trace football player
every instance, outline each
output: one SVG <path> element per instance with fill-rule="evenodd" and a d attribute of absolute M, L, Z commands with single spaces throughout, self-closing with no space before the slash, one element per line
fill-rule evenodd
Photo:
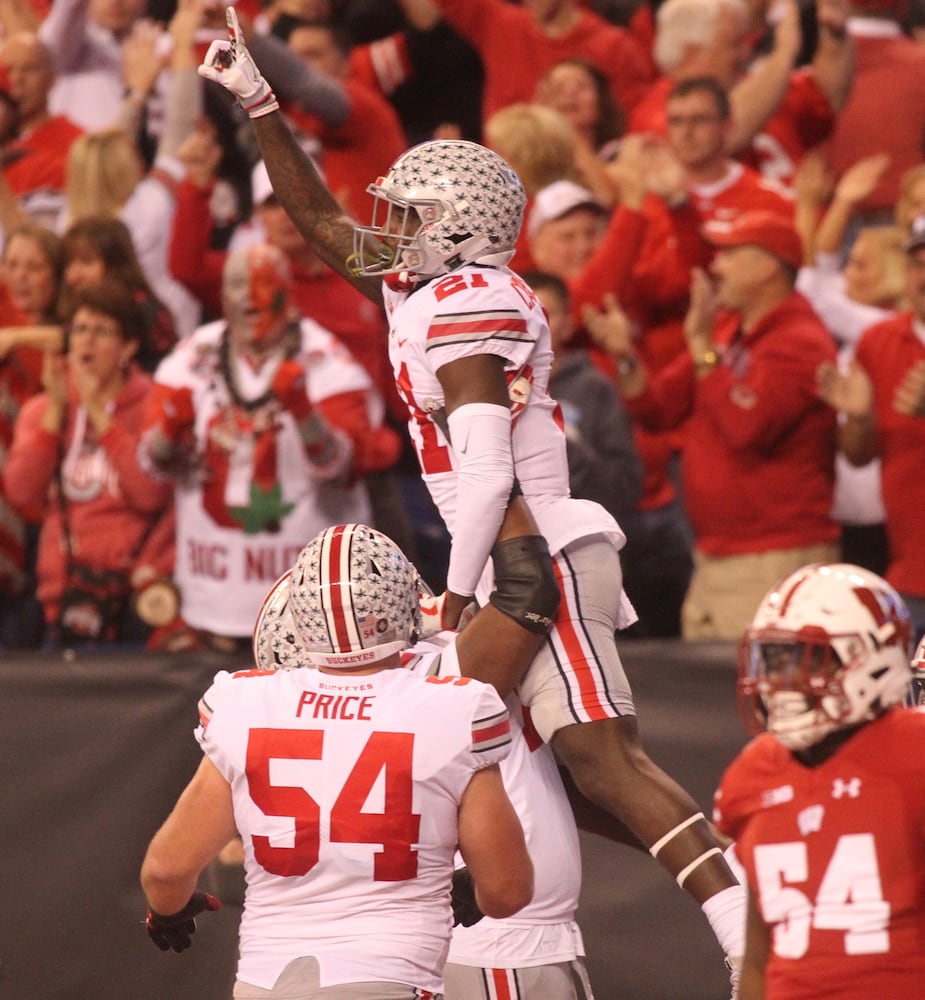
<path fill-rule="evenodd" d="M 826 995 L 845 1000 L 905 1000 L 921 993 L 925 964 L 921 943 L 925 926 L 925 764 L 917 749 L 925 737 L 925 711 L 902 706 L 910 678 L 910 615 L 898 593 L 878 575 L 851 564 L 813 564 L 786 577 L 765 597 L 740 645 L 738 690 L 747 725 L 761 732 L 730 765 L 716 793 L 714 819 L 719 829 L 733 838 L 748 880 L 749 908 L 746 951 L 739 1000 L 792 1000 Z"/>
<path fill-rule="evenodd" d="M 363 525 L 351 524 L 325 529 L 302 550 L 288 582 L 288 621 L 274 617 L 274 625 L 292 628 L 299 669 L 220 672 L 200 703 L 202 764 L 147 850 L 140 878 L 149 904 L 148 933 L 161 950 L 189 948 L 197 914 L 217 908 L 216 899 L 196 890 L 199 873 L 234 835 L 241 834 L 247 883 L 235 996 L 239 1000 L 300 995 L 409 1000 L 439 995 L 451 926 L 450 887 L 457 844 L 474 882 L 474 904 L 489 917 L 506 917 L 525 906 L 533 895 L 533 870 L 519 821 L 505 792 L 497 765 L 511 750 L 511 727 L 507 711 L 493 688 L 466 677 L 420 677 L 402 667 L 401 653 L 413 643 L 421 624 L 419 575 L 389 538 Z M 515 513 L 504 522 L 511 534 L 494 548 L 499 585 L 492 602 L 457 640 L 464 656 L 530 660 L 560 601 L 546 547 L 529 518 Z"/>
<path fill-rule="evenodd" d="M 583 941 L 575 917 L 581 886 L 580 848 L 575 820 L 551 749 L 538 738 L 515 696 L 505 699 L 510 715 L 512 735 L 511 752 L 499 765 L 504 783 L 522 825 L 534 869 L 534 893 L 530 903 L 509 920 L 482 916 L 468 890 L 467 870 L 459 867 L 454 883 L 454 927 L 444 974 L 446 1000 L 493 1000 L 504 995 L 527 1000 L 594 1000 L 584 961 Z M 279 580 L 264 603 L 254 632 L 254 656 L 259 669 L 295 669 L 311 661 L 312 653 L 305 647 L 304 628 L 298 628 L 297 602 L 292 600 L 290 572 Z M 427 634 L 401 654 L 404 666 L 422 676 L 449 678 L 474 672 L 483 656 L 479 638 L 489 636 L 490 622 L 479 612 L 463 631 L 431 633 L 433 626 L 425 626 Z M 376 587 L 359 572 L 351 574 L 351 589 Z M 360 652 L 360 643 L 349 642 L 343 648 Z"/>
<path fill-rule="evenodd" d="M 466 141 L 430 141 L 409 149 L 370 189 L 376 205 L 370 226 L 359 226 L 345 214 L 291 134 L 273 93 L 246 50 L 233 7 L 228 10 L 230 40 L 213 43 L 199 72 L 232 92 L 251 118 L 275 191 L 306 240 L 329 265 L 386 310 L 390 321 L 389 350 L 397 385 L 407 404 L 410 428 L 425 481 L 453 538 L 441 624 L 453 627 L 474 593 L 482 600 L 490 588 L 488 556 L 510 498 L 521 489 L 552 552 L 564 597 L 556 625 L 528 670 L 506 674 L 488 658 L 479 677 L 506 693 L 516 687 L 541 737 L 551 745 L 587 798 L 622 822 L 702 906 L 727 956 L 741 956 L 745 894 L 724 860 L 720 846 L 693 799 L 647 757 L 639 739 L 632 696 L 613 635 L 635 617 L 622 592 L 619 553 L 626 537 L 601 506 L 569 497 L 565 439 L 547 388 L 552 352 L 543 308 L 528 285 L 507 267 L 521 226 L 525 196 L 520 180 L 506 162 L 485 147 Z"/>

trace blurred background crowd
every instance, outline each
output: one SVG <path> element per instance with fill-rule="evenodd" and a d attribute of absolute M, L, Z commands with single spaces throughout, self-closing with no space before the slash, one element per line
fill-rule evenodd
<path fill-rule="evenodd" d="M 910 0 L 323 0 L 243 0 L 237 7 L 254 58 L 345 211 L 365 224 L 373 206 L 366 189 L 407 146 L 431 137 L 473 139 L 494 148 L 518 170 L 529 200 L 513 267 L 535 288 L 549 314 L 556 359 L 551 383 L 567 432 L 573 494 L 601 502 L 625 528 L 624 585 L 640 617 L 627 636 L 737 639 L 774 580 L 809 561 L 841 558 L 888 576 L 925 632 L 925 481 L 916 473 L 925 445 L 925 5 Z M 329 524 L 364 520 L 395 538 L 437 592 L 444 588 L 449 541 L 420 481 L 388 359 L 386 318 L 314 256 L 277 202 L 244 113 L 196 70 L 213 38 L 226 36 L 224 4 L 202 0 L 0 0 L 0 649 L 123 644 L 162 650 L 246 648 L 262 598 L 309 538 Z"/>

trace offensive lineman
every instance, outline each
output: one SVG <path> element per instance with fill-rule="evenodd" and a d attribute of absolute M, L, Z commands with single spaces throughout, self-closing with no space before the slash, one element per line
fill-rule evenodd
<path fill-rule="evenodd" d="M 632 697 L 615 644 L 613 632 L 633 619 L 622 592 L 619 550 L 625 540 L 616 522 L 599 506 L 569 498 L 564 436 L 554 420 L 555 404 L 546 393 L 551 355 L 544 312 L 529 287 L 507 268 L 520 227 L 525 197 L 518 178 L 500 157 L 473 142 L 426 142 L 406 152 L 370 190 L 385 218 L 359 228 L 342 210 L 292 136 L 275 97 L 244 46 L 233 7 L 228 9 L 230 42 L 214 41 L 199 72 L 234 93 L 251 118 L 275 191 L 297 227 L 323 260 L 389 313 L 389 348 L 397 384 L 409 408 L 409 425 L 426 483 L 453 537 L 442 623 L 453 627 L 474 592 L 484 597 L 488 554 L 516 481 L 550 546 L 565 599 L 549 641 L 521 681 L 521 671 L 506 674 L 489 660 L 480 676 L 505 693 L 516 687 L 542 738 L 549 741 L 585 795 L 624 824 L 701 904 L 724 950 L 733 963 L 742 955 L 745 897 L 696 803 L 646 756 L 639 740 Z"/>
<path fill-rule="evenodd" d="M 478 908 L 492 916 L 504 918 L 530 902 L 534 876 L 520 825 L 504 790 L 497 764 L 508 753 L 511 737 L 508 713 L 492 688 L 467 678 L 423 678 L 401 668 L 401 656 L 421 624 L 418 574 L 388 538 L 359 524 L 326 529 L 304 548 L 292 573 L 289 600 L 301 650 L 314 668 L 220 674 L 201 702 L 203 763 L 148 849 L 140 877 L 149 903 L 148 932 L 162 950 L 189 948 L 196 916 L 218 902 L 195 889 L 199 872 L 238 831 L 243 839 L 247 881 L 235 999 L 248 1000 L 286 996 L 407 1000 L 438 996 L 451 925 L 449 891 L 456 842 L 473 877 Z M 491 647 L 502 660 L 530 662 L 560 600 L 545 548 L 522 504 L 506 521 L 507 541 L 494 550 L 499 589 L 459 641 L 464 657 L 482 658 Z"/>
<path fill-rule="evenodd" d="M 505 786 L 523 828 L 534 871 L 534 893 L 529 905 L 505 920 L 483 917 L 467 908 L 466 897 L 454 888 L 454 926 L 444 975 L 446 1000 L 492 1000 L 506 996 L 529 1000 L 594 1000 L 584 961 L 584 945 L 575 917 L 581 886 L 580 848 L 575 820 L 551 749 L 537 737 L 515 695 L 506 699 L 512 730 L 511 752 L 499 765 Z M 308 660 L 291 613 L 290 574 L 283 575 L 265 601 L 254 631 L 254 658 L 260 669 L 295 668 Z M 449 677 L 468 674 L 480 664 L 473 646 L 459 641 L 461 633 L 443 632 L 419 640 L 402 655 L 404 666 L 422 676 Z M 486 625 L 478 614 L 467 627 L 469 639 Z"/>

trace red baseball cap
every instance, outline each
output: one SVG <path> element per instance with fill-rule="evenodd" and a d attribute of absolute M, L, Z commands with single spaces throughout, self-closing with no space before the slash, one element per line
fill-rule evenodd
<path fill-rule="evenodd" d="M 731 221 L 711 220 L 703 226 L 704 237 L 713 245 L 719 247 L 733 247 L 752 245 L 759 247 L 795 269 L 799 269 L 803 262 L 803 248 L 801 239 L 792 221 L 777 213 L 766 210 L 756 210 L 743 213 Z"/>

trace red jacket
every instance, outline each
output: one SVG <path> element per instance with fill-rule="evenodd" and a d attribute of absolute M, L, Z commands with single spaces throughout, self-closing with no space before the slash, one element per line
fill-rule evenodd
<path fill-rule="evenodd" d="M 139 562 L 150 563 L 159 573 L 171 570 L 173 537 L 165 539 L 160 531 L 153 531 L 149 540 L 158 544 L 160 552 L 142 550 L 136 557 L 135 550 L 148 527 L 171 514 L 173 485 L 153 478 L 140 467 L 137 457 L 142 417 L 152 380 L 134 367 L 124 388 L 115 401 L 112 425 L 98 441 L 86 433 L 83 447 L 65 462 L 64 480 L 68 494 L 66 505 L 69 531 L 77 558 L 95 568 L 131 572 Z M 3 485 L 11 505 L 33 515 L 40 511 L 42 523 L 37 564 L 37 594 L 48 622 L 55 622 L 65 580 L 66 560 L 56 474 L 62 450 L 68 454 L 79 426 L 76 393 L 72 395 L 63 439 L 49 433 L 40 427 L 49 399 L 44 392 L 27 401 L 16 422 L 13 442 L 3 471 Z"/>
<path fill-rule="evenodd" d="M 709 555 L 722 556 L 799 547 L 838 539 L 840 529 L 830 516 L 833 501 L 836 413 L 815 394 L 817 366 L 824 360 L 835 361 L 836 351 L 830 334 L 801 295 L 794 293 L 768 314 L 746 335 L 737 339 L 738 314 L 720 314 L 714 326 L 714 341 L 724 350 L 723 361 L 702 379 L 697 379 L 689 351 L 651 378 L 643 395 L 626 402 L 630 413 L 654 429 L 670 427 L 689 417 L 682 463 L 684 498 L 699 550 Z"/>
<path fill-rule="evenodd" d="M 925 418 L 898 414 L 892 406 L 895 390 L 913 365 L 925 359 L 925 347 L 915 333 L 911 313 L 903 313 L 875 325 L 864 332 L 856 348 L 856 359 L 873 381 L 875 418 L 881 459 L 881 484 L 891 556 L 886 576 L 889 582 L 903 593 L 925 598 L 925 515 L 925 491 L 922 487 L 922 457 L 925 453 Z"/>

